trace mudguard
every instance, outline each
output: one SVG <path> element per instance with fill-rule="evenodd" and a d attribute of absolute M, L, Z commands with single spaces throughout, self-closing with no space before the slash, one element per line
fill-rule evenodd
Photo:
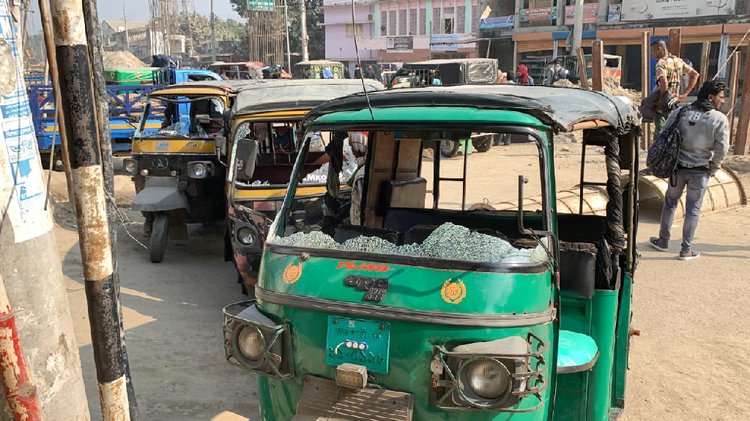
<path fill-rule="evenodd" d="M 134 197 L 131 209 L 144 212 L 157 212 L 181 209 L 189 210 L 189 205 L 185 193 L 178 189 L 178 177 L 147 177 L 144 188 Z"/>

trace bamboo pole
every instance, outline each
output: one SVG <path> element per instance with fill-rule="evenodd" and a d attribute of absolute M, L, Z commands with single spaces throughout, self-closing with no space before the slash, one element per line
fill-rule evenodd
<path fill-rule="evenodd" d="M 583 89 L 589 89 L 588 82 L 587 65 L 582 47 L 576 50 L 578 66 L 578 70 L 580 81 L 580 87 Z"/>
<path fill-rule="evenodd" d="M 739 71 L 741 60 L 741 56 L 739 52 L 735 52 L 731 58 L 730 85 L 730 96 L 729 101 L 730 107 L 728 111 L 728 115 L 730 131 L 730 146 L 733 145 L 736 140 L 736 136 L 734 131 L 735 121 L 735 108 L 737 100 L 737 93 L 739 81 Z"/>

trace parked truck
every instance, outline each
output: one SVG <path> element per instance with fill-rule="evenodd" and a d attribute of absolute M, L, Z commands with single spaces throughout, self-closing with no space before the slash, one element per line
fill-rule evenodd
<path fill-rule="evenodd" d="M 199 69 L 151 68 L 139 69 L 105 69 L 105 77 L 109 108 L 109 125 L 114 155 L 130 153 L 131 141 L 146 103 L 146 98 L 151 91 L 162 86 L 191 81 L 214 80 L 221 80 L 220 76 L 212 71 Z M 27 88 L 33 121 L 40 152 L 45 167 L 51 164 L 53 169 L 62 169 L 62 155 L 60 151 L 60 135 L 57 129 L 54 94 L 52 84 L 40 83 L 38 78 L 31 77 L 27 82 Z M 150 120 L 144 123 L 147 130 L 159 130 L 162 121 Z M 50 164 L 50 154 L 53 150 L 55 159 Z"/>

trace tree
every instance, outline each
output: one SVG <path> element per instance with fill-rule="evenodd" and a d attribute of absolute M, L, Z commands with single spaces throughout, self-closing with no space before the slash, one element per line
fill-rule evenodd
<path fill-rule="evenodd" d="M 217 50 L 216 52 L 220 54 L 232 54 L 237 61 L 247 60 L 246 36 L 247 30 L 245 24 L 231 19 L 223 20 L 217 17 L 215 19 L 215 33 Z M 192 49 L 192 55 L 211 55 L 210 21 L 210 17 L 196 14 L 182 13 L 178 18 L 177 22 L 179 33 L 185 35 L 188 39 L 188 50 Z"/>
<path fill-rule="evenodd" d="M 322 25 L 324 20 L 323 4 L 323 0 L 306 0 L 307 16 L 308 48 L 310 59 L 321 59 L 325 58 L 325 32 Z M 287 0 L 288 7 L 290 48 L 293 53 L 301 54 L 302 49 L 300 25 L 300 0 Z M 233 8 L 239 15 L 246 18 L 248 15 L 247 4 L 247 0 L 230 0 Z M 283 4 L 281 0 L 276 0 L 277 8 L 279 4 Z"/>

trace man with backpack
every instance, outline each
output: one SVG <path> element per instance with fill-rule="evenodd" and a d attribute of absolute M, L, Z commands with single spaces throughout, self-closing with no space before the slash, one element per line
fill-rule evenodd
<path fill-rule="evenodd" d="M 650 237 L 649 243 L 656 250 L 666 253 L 675 211 L 683 192 L 687 188 L 681 250 L 678 256 L 679 260 L 690 260 L 699 257 L 700 253 L 693 249 L 692 245 L 704 196 L 710 176 L 718 171 L 728 151 L 729 143 L 729 127 L 728 118 L 719 110 L 724 102 L 725 83 L 709 79 L 700 89 L 697 100 L 683 110 L 672 112 L 665 125 L 665 135 L 669 135 L 666 130 L 679 130 L 680 140 L 676 168 L 670 178 L 661 213 L 659 237 Z"/>

